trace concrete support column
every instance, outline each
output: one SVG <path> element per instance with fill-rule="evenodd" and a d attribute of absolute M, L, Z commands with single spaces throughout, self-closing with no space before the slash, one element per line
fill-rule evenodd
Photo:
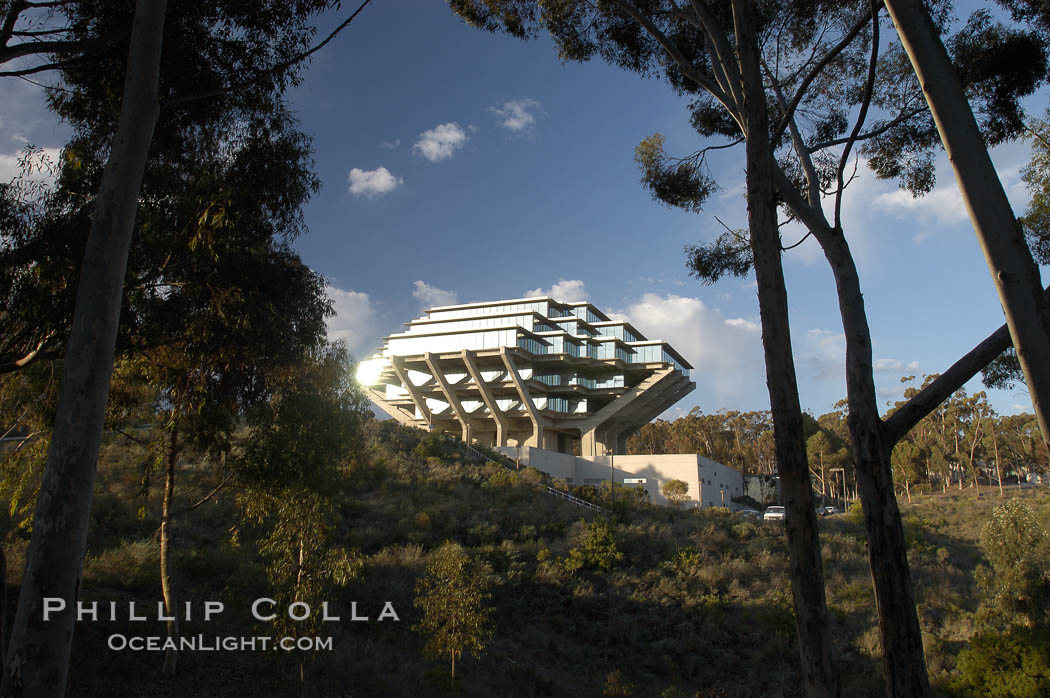
<path fill-rule="evenodd" d="M 532 435 L 526 441 L 524 445 L 543 449 L 544 429 L 543 420 L 525 386 L 508 352 L 506 347 L 500 347 L 500 354 L 508 373 L 508 375 L 515 387 L 523 406 L 526 410 L 533 427 Z"/>
<path fill-rule="evenodd" d="M 590 456 L 591 457 L 598 456 L 598 448 L 596 436 L 596 428 L 592 428 L 581 433 L 581 456 L 586 457 Z"/>
<path fill-rule="evenodd" d="M 483 400 L 495 424 L 496 430 L 495 443 L 497 447 L 506 446 L 509 429 L 509 423 L 498 407 L 494 396 L 485 382 L 477 366 L 473 351 L 464 349 L 461 354 L 465 366 L 477 386 Z"/>
<path fill-rule="evenodd" d="M 455 414 L 461 426 L 461 433 L 464 443 L 470 444 L 472 428 L 471 421 L 454 390 L 446 380 L 443 372 L 431 353 L 424 353 L 424 359 L 442 392 Z"/>
<path fill-rule="evenodd" d="M 390 358 L 391 366 L 407 391 L 416 408 L 420 413 L 428 424 L 433 424 L 432 415 L 426 404 L 425 399 L 421 392 L 411 382 L 404 366 L 404 361 L 400 357 L 392 356 Z"/>

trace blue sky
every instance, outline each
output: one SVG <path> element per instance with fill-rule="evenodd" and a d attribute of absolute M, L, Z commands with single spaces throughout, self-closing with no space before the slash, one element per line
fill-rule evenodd
<path fill-rule="evenodd" d="M 306 262 L 328 278 L 339 315 L 330 322 L 331 335 L 344 338 L 361 358 L 428 305 L 514 297 L 552 289 L 564 300 L 589 299 L 602 309 L 626 316 L 647 336 L 669 340 L 695 367 L 696 390 L 664 416 L 672 417 L 690 409 L 767 409 L 754 279 L 729 279 L 708 287 L 690 278 L 685 270 L 683 246 L 718 235 L 717 216 L 733 227 L 746 225 L 741 148 L 721 154 L 712 165 L 721 187 L 703 215 L 675 211 L 654 202 L 640 184 L 632 150 L 642 138 L 660 131 L 672 152 L 688 153 L 702 144 L 688 125 L 685 103 L 664 84 L 597 63 L 561 64 L 549 40 L 524 42 L 466 27 L 440 2 L 376 0 L 337 41 L 318 54 L 293 98 L 304 130 L 314 137 L 316 166 L 324 188 L 305 209 L 310 232 L 296 244 Z M 899 377 L 941 371 L 1004 321 L 997 297 L 945 160 L 941 159 L 937 190 L 918 201 L 864 172 L 847 193 L 843 222 L 858 261 L 874 342 L 878 385 L 883 403 L 900 393 Z M 820 415 L 844 395 L 842 334 L 831 275 L 814 242 L 808 241 L 785 256 L 794 347 L 803 406 Z M 59 148 L 66 132 L 43 111 L 35 88 L 8 80 L 0 86 L 0 175 L 24 142 Z M 1013 144 L 993 154 L 1017 210 L 1028 201 L 1017 175 L 1028 156 L 1025 144 Z M 1003 414 L 1031 408 L 1025 393 L 991 391 L 994 406 Z M 1045 95 L 1031 106 L 1041 116 Z"/>

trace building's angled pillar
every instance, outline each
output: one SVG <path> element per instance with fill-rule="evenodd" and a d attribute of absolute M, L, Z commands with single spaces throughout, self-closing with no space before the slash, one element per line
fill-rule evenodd
<path fill-rule="evenodd" d="M 626 442 L 631 434 L 660 414 L 678 399 L 669 400 L 671 396 L 677 395 L 683 382 L 694 385 L 680 374 L 673 373 L 654 384 L 627 407 L 619 412 L 611 422 L 604 439 L 605 444 L 613 451 L 618 454 L 626 453 Z"/>
<path fill-rule="evenodd" d="M 466 444 L 471 444 L 472 428 L 471 421 L 454 390 L 446 380 L 443 372 L 430 352 L 426 352 L 423 357 L 447 401 L 454 412 L 462 428 L 462 439 Z"/>
<path fill-rule="evenodd" d="M 667 383 L 673 381 L 674 368 L 667 368 L 657 372 L 612 401 L 581 424 L 581 453 L 585 455 L 601 456 L 615 450 L 615 442 L 610 443 L 606 432 L 616 426 L 617 419 L 624 411 L 634 407 L 636 402 L 650 400 L 656 391 L 662 390 Z"/>
<path fill-rule="evenodd" d="M 533 427 L 532 435 L 526 441 L 524 445 L 543 449 L 544 427 L 542 419 L 517 370 L 505 346 L 500 348 L 500 354 L 508 374 L 517 391 L 523 406 L 526 410 Z"/>
<path fill-rule="evenodd" d="M 426 404 L 425 399 L 420 391 L 412 384 L 404 367 L 404 362 L 401 357 L 391 356 L 390 361 L 391 365 L 399 379 L 407 391 L 412 401 L 430 427 L 433 428 L 432 414 Z"/>
<path fill-rule="evenodd" d="M 468 372 L 477 385 L 482 398 L 492 417 L 496 427 L 496 447 L 506 447 L 509 431 L 509 422 L 498 407 L 495 398 L 483 378 L 475 360 L 474 353 L 470 350 L 464 349 L 461 355 Z"/>
<path fill-rule="evenodd" d="M 418 422 L 414 415 L 410 415 L 403 409 L 387 401 L 384 395 L 373 388 L 367 388 L 366 392 L 370 400 L 393 418 L 402 424 L 419 428 Z"/>

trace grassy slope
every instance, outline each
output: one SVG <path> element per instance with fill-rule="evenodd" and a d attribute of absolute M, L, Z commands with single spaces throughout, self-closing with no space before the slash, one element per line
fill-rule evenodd
<path fill-rule="evenodd" d="M 494 466 L 463 465 L 435 457 L 422 464 L 408 453 L 419 436 L 387 426 L 378 435 L 371 466 L 348 477 L 345 491 L 338 492 L 340 543 L 360 550 L 366 562 L 358 579 L 332 596 L 333 606 L 353 599 L 372 616 L 390 599 L 402 622 L 331 624 L 322 634 L 334 635 L 334 651 L 318 653 L 308 665 L 308 695 L 409 696 L 448 695 L 440 679 L 445 666 L 422 656 L 422 639 L 414 631 L 413 589 L 431 550 L 448 538 L 458 541 L 491 565 L 495 633 L 480 659 L 463 660 L 459 673 L 464 693 L 478 696 L 693 695 L 797 696 L 796 652 L 783 534 L 778 522 L 750 523 L 716 510 L 696 514 L 649 507 L 627 511 L 614 531 L 623 559 L 614 569 L 568 572 L 562 562 L 581 536 L 591 515 L 538 491 L 522 477 L 512 482 Z M 972 489 L 902 503 L 932 679 L 937 686 L 954 670 L 954 658 L 972 633 L 978 595 L 971 571 L 983 557 L 975 543 L 981 525 L 1000 501 L 997 491 L 984 489 L 978 501 Z M 175 679 L 159 678 L 160 653 L 113 652 L 105 647 L 110 632 L 163 635 L 162 623 L 78 623 L 70 696 L 293 695 L 299 693 L 297 657 L 281 652 L 182 653 Z M 157 528 L 155 494 L 139 519 L 137 454 L 115 445 L 104 453 L 82 598 L 154 605 L 159 597 L 156 544 L 149 538 Z M 179 601 L 220 599 L 228 608 L 221 621 L 183 623 L 183 634 L 269 634 L 247 616 L 250 600 L 269 594 L 264 570 L 251 543 L 231 546 L 229 533 L 236 520 L 231 500 L 219 498 L 186 515 L 177 527 L 176 592 Z M 880 696 L 877 634 L 861 526 L 847 514 L 822 520 L 827 587 L 846 696 Z M 183 506 L 208 489 L 211 476 L 187 463 L 180 473 Z M 24 536 L 8 535 L 9 620 L 24 552 Z M 1044 523 L 1050 522 L 1050 495 L 1031 490 L 1009 495 L 1030 498 Z"/>

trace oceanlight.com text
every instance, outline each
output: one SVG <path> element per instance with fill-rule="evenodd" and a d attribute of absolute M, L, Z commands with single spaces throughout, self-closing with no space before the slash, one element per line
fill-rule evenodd
<path fill-rule="evenodd" d="M 264 651 L 272 649 L 287 651 L 320 651 L 333 649 L 333 637 L 299 637 L 286 636 L 277 638 L 269 636 L 218 636 L 201 634 L 176 638 L 160 636 L 151 636 L 112 634 L 107 641 L 108 649 L 115 651 L 150 652 L 157 651 Z"/>

